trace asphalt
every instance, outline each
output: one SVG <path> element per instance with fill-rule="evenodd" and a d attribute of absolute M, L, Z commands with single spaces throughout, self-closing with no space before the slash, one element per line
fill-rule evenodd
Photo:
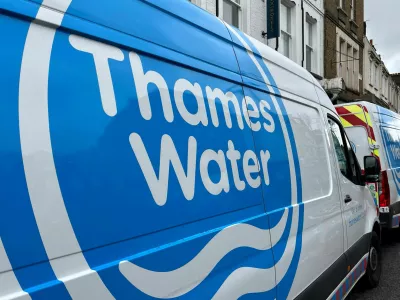
<path fill-rule="evenodd" d="M 383 257 L 382 268 L 383 266 L 380 284 L 377 288 L 370 290 L 363 289 L 360 284 L 357 284 L 346 300 L 392 300 L 390 299 L 400 300 L 400 230 L 397 229 L 387 233 L 383 233 L 382 248 Z"/>

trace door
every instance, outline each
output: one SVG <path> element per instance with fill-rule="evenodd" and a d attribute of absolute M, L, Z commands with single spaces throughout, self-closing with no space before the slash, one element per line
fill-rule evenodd
<path fill-rule="evenodd" d="M 366 203 L 365 198 L 365 186 L 362 182 L 361 177 L 361 170 L 356 157 L 342 126 L 336 118 L 329 116 L 328 121 L 331 135 L 340 170 L 339 179 L 339 183 L 341 194 L 344 225 L 347 237 L 345 240 L 345 248 L 351 257 L 350 265 L 353 265 L 353 259 L 356 263 L 362 254 L 366 254 L 357 250 L 362 242 L 361 239 L 363 237 L 365 229 Z M 356 255 L 352 255 L 355 251 Z"/>

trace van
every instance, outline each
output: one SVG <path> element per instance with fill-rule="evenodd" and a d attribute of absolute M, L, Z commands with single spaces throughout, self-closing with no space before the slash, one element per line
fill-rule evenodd
<path fill-rule="evenodd" d="M 380 183 L 368 183 L 375 200 L 376 205 L 380 213 L 380 220 L 382 228 L 387 229 L 398 228 L 400 217 L 400 175 L 399 171 L 400 147 L 400 115 L 388 109 L 372 103 L 363 101 L 361 102 L 344 104 L 336 106 L 336 110 L 340 116 L 342 123 L 349 138 L 352 143 L 357 157 L 361 163 L 361 168 L 364 169 L 363 162 L 361 158 L 365 155 L 374 155 L 379 161 L 381 166 Z"/>
<path fill-rule="evenodd" d="M 261 297 L 265 299 L 343 299 L 361 277 L 368 286 L 377 286 L 380 278 L 380 223 L 372 197 L 364 182 L 377 180 L 379 168 L 376 158 L 369 154 L 362 158 L 367 166 L 363 175 L 335 108 L 319 84 L 307 71 L 260 42 L 248 36 L 187 1 L 3 0 L 0 4 L 0 129 L 0 285 L 0 299 L 231 299 Z"/>

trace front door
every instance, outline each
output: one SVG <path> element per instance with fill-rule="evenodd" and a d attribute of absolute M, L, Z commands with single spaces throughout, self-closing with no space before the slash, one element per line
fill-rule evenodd
<path fill-rule="evenodd" d="M 340 172 L 338 181 L 340 185 L 344 226 L 346 231 L 347 241 L 345 238 L 345 248 L 350 256 L 350 265 L 356 264 L 363 254 L 363 250 L 358 248 L 365 248 L 361 239 L 364 235 L 365 229 L 366 203 L 365 199 L 366 193 L 365 186 L 362 182 L 360 166 L 342 126 L 337 118 L 329 116 L 328 120 L 332 139 L 339 165 Z"/>

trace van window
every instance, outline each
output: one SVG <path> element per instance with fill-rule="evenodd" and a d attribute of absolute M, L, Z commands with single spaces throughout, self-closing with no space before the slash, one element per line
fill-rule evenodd
<path fill-rule="evenodd" d="M 328 120 L 332 137 L 337 158 L 339 163 L 339 167 L 342 174 L 351 181 L 355 184 L 361 185 L 361 170 L 356 157 L 348 139 L 341 127 L 337 122 L 330 118 Z"/>
<path fill-rule="evenodd" d="M 347 177 L 350 172 L 348 168 L 348 164 L 345 145 L 343 140 L 339 125 L 334 121 L 332 119 L 328 119 L 332 136 L 333 141 L 336 154 L 339 163 L 339 167 L 342 174 Z"/>

